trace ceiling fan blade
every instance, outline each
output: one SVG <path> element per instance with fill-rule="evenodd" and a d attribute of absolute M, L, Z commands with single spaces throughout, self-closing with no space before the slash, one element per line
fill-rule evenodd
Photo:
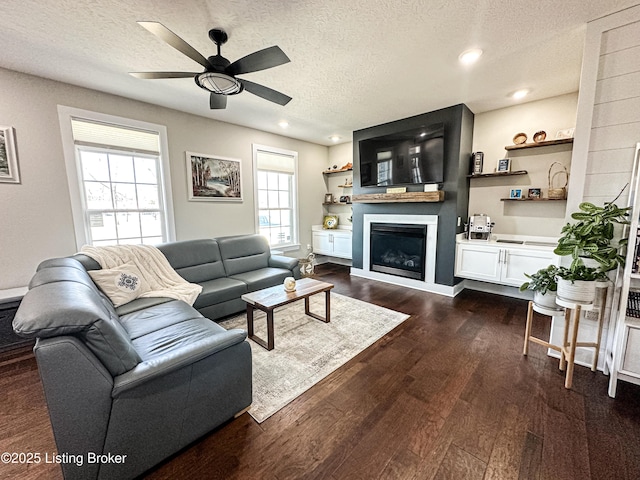
<path fill-rule="evenodd" d="M 224 95 L 214 93 L 210 93 L 210 109 L 225 109 L 226 107 L 227 101 L 227 97 Z"/>
<path fill-rule="evenodd" d="M 182 78 L 191 78 L 196 76 L 199 72 L 130 72 L 129 74 L 134 77 L 142 79 L 159 79 Z"/>
<path fill-rule="evenodd" d="M 284 52 L 277 46 L 272 46 L 243 57 L 230 64 L 225 70 L 228 74 L 235 75 L 258 71 L 278 66 L 290 62 L 290 60 Z"/>
<path fill-rule="evenodd" d="M 138 21 L 137 23 L 162 40 L 185 55 L 208 69 L 212 67 L 211 66 L 207 59 L 186 42 L 162 24 L 158 22 L 154 22 Z"/>
<path fill-rule="evenodd" d="M 292 98 L 284 94 L 272 89 L 259 84 L 242 79 L 239 79 L 243 85 L 245 90 L 253 94 L 275 103 L 279 104 L 283 106 L 287 104 Z"/>

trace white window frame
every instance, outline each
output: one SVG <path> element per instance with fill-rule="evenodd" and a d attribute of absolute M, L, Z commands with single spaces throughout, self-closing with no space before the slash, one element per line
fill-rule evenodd
<path fill-rule="evenodd" d="M 286 244 L 272 245 L 270 249 L 281 251 L 291 251 L 300 249 L 299 236 L 299 210 L 298 187 L 298 152 L 284 149 L 257 144 L 252 144 L 253 171 L 254 210 L 255 233 L 259 233 L 259 211 L 258 184 L 258 175 L 257 156 L 260 151 L 268 153 L 291 156 L 294 160 L 294 175 L 292 189 L 293 210 L 292 231 L 292 239 L 290 243 Z"/>
<path fill-rule="evenodd" d="M 176 241 L 173 207 L 166 126 L 75 108 L 58 105 L 58 112 L 71 204 L 77 251 L 90 240 L 89 227 L 86 221 L 84 195 L 83 197 L 81 171 L 72 129 L 72 119 L 74 118 L 110 124 L 131 128 L 156 132 L 159 136 L 159 174 L 158 185 L 164 212 L 164 223 L 163 227 L 167 241 Z"/>

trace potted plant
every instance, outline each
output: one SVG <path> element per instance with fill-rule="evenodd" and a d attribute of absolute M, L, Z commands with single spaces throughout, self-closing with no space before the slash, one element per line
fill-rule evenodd
<path fill-rule="evenodd" d="M 607 276 L 605 272 L 595 267 L 589 267 L 583 264 L 578 264 L 572 268 L 570 267 L 559 267 L 557 271 L 557 297 L 570 302 L 581 303 L 592 303 L 595 297 L 596 281 L 603 280 L 607 280 Z"/>
<path fill-rule="evenodd" d="M 530 275 L 525 273 L 525 276 L 530 280 L 520 285 L 520 291 L 530 290 L 534 292 L 534 296 L 533 300 L 535 304 L 550 308 L 556 308 L 556 302 L 557 280 L 556 280 L 558 269 L 554 264 L 539 270 L 535 273 Z"/>
<path fill-rule="evenodd" d="M 624 266 L 624 257 L 621 253 L 627 243 L 627 238 L 622 238 L 616 243 L 614 239 L 615 235 L 615 226 L 629 224 L 628 213 L 631 207 L 620 208 L 613 202 L 606 202 L 602 208 L 588 202 L 584 202 L 579 205 L 579 211 L 571 214 L 572 218 L 578 221 L 572 224 L 568 223 L 562 229 L 562 234 L 554 251 L 556 255 L 565 256 L 570 255 L 572 258 L 571 269 L 585 263 L 583 258 L 590 258 L 598 264 L 598 269 L 604 272 L 612 271 L 619 266 Z"/>
<path fill-rule="evenodd" d="M 591 303 L 595 296 L 595 281 L 608 279 L 606 273 L 620 266 L 624 266 L 625 260 L 623 253 L 627 243 L 627 238 L 620 238 L 616 241 L 616 226 L 629 224 L 628 216 L 630 207 L 619 207 L 614 203 L 626 188 L 626 184 L 620 193 L 612 202 L 605 202 L 604 206 L 600 207 L 588 202 L 584 202 L 579 205 L 579 211 L 572 213 L 571 217 L 576 223 L 567 223 L 563 228 L 554 253 L 560 256 L 571 256 L 572 260 L 569 267 L 560 267 L 557 272 L 558 278 L 558 297 L 568 301 L 582 303 Z"/>

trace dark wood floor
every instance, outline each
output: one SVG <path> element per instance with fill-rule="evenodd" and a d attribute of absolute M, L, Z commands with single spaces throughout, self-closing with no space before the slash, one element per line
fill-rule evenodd
<path fill-rule="evenodd" d="M 576 366 L 573 390 L 565 390 L 557 361 L 546 356 L 545 348 L 532 344 L 528 358 L 521 355 L 527 302 L 466 290 L 454 299 L 348 276 L 348 267 L 324 265 L 317 269 L 318 277 L 336 284 L 333 291 L 412 315 L 406 322 L 260 425 L 247 414 L 231 421 L 147 474 L 148 479 L 206 478 L 213 479 L 463 479 L 580 479 L 640 479 L 640 388 L 621 382 L 616 400 L 607 397 L 607 376 Z M 14 361 L 0 367 L 0 451 L 56 451 L 34 360 Z M 38 465 L 28 469 L 0 465 L 0 478 L 61 479 L 56 467 Z M 548 317 L 538 317 L 535 334 L 548 335 Z"/>

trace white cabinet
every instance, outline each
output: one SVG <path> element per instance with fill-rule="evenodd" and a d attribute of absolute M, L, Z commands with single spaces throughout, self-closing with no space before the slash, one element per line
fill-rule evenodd
<path fill-rule="evenodd" d="M 557 264 L 557 257 L 550 248 L 546 250 L 521 247 L 506 247 L 498 245 L 493 242 L 481 243 L 466 242 L 456 244 L 456 256 L 455 275 L 460 277 L 518 287 L 527 280 L 525 273 L 533 273 L 552 264 Z"/>
<path fill-rule="evenodd" d="M 349 230 L 313 230 L 312 235 L 313 253 L 348 259 L 352 259 L 352 232 Z"/>

